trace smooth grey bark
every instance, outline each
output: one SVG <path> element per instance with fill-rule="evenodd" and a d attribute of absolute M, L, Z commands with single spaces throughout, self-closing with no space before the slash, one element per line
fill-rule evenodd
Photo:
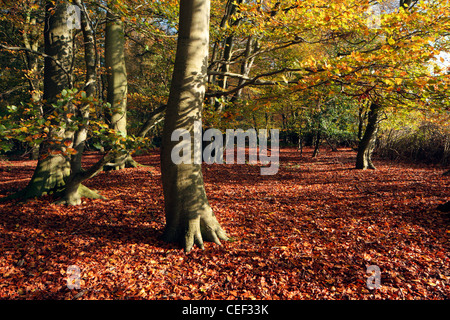
<path fill-rule="evenodd" d="M 372 101 L 367 117 L 367 125 L 363 137 L 359 143 L 357 156 L 356 163 L 356 169 L 376 169 L 373 163 L 371 158 L 375 145 L 378 130 L 379 126 L 380 116 L 380 106 Z"/>
<path fill-rule="evenodd" d="M 89 105 L 81 105 L 75 111 L 78 117 L 82 118 L 83 122 L 74 134 L 72 147 L 76 150 L 76 154 L 71 156 L 70 164 L 71 172 L 69 176 L 66 180 L 66 184 L 64 190 L 64 197 L 58 202 L 73 205 L 77 205 L 81 203 L 81 197 L 96 198 L 102 198 L 99 194 L 80 184 L 89 177 L 82 169 L 82 156 L 85 148 L 86 140 L 88 135 L 89 115 Z M 97 80 L 95 36 L 94 32 L 89 22 L 89 18 L 81 0 L 77 0 L 73 2 L 81 8 L 81 28 L 83 33 L 84 51 L 86 70 L 85 86 L 84 89 L 87 97 L 91 97 L 95 96 L 97 89 L 96 78 Z"/>
<path fill-rule="evenodd" d="M 105 39 L 105 63 L 107 71 L 107 101 L 111 104 L 110 119 L 110 127 L 119 132 L 125 137 L 127 134 L 127 97 L 128 87 L 126 66 L 125 59 L 125 35 L 123 21 L 108 10 L 107 17 L 107 21 Z M 136 162 L 130 154 L 122 154 L 118 153 L 113 161 L 105 167 L 106 170 L 110 169 L 119 170 L 128 167 L 137 167 L 142 165 Z"/>
<path fill-rule="evenodd" d="M 247 41 L 244 59 L 241 65 L 241 73 L 244 77 L 248 77 L 252 68 L 255 57 L 254 53 L 258 51 L 259 47 L 258 41 L 252 34 Z M 238 81 L 239 90 L 235 92 L 230 101 L 235 102 L 240 99 L 243 91 L 242 85 L 243 85 L 245 81 L 244 78 L 240 78 Z"/>
<path fill-rule="evenodd" d="M 195 121 L 200 121 L 201 117 L 207 79 L 207 72 L 209 37 L 210 0 L 180 0 L 179 31 L 175 64 L 165 118 L 161 151 L 161 159 L 162 179 L 165 207 L 166 225 L 163 238 L 166 242 L 176 242 L 181 244 L 186 252 L 190 251 L 195 243 L 202 249 L 204 241 L 211 241 L 220 244 L 220 240 L 228 239 L 225 232 L 220 225 L 209 204 L 204 186 L 201 165 L 193 163 L 187 164 L 174 164 L 171 157 L 172 148 L 179 142 L 171 141 L 171 134 L 177 129 L 187 129 L 191 134 L 191 159 L 193 159 L 194 144 L 193 135 Z"/>
<path fill-rule="evenodd" d="M 225 74 L 229 72 L 230 68 L 230 62 L 233 54 L 233 50 L 235 45 L 235 38 L 233 34 L 227 37 L 226 37 L 223 43 L 223 51 L 222 55 L 220 68 L 220 72 Z M 245 1 L 239 0 L 234 1 L 228 0 L 225 9 L 225 14 L 221 22 L 221 27 L 225 27 L 227 23 L 230 25 L 237 26 L 241 23 L 241 19 L 234 19 L 233 15 L 234 16 L 238 7 L 237 6 Z M 224 75 L 213 76 L 214 82 L 220 89 L 225 90 L 228 86 L 228 77 Z M 216 110 L 220 111 L 223 110 L 224 104 L 216 100 L 215 105 Z M 213 55 L 213 59 L 217 58 L 216 57 L 217 43 L 214 48 Z"/>
<path fill-rule="evenodd" d="M 164 118 L 164 113 L 166 109 L 167 105 L 160 105 L 159 107 L 154 110 L 148 115 L 148 119 L 146 121 L 142 126 L 139 131 L 137 135 L 139 137 L 145 137 L 148 132 L 149 131 L 158 123 Z"/>
<path fill-rule="evenodd" d="M 64 129 L 63 122 L 67 123 L 68 119 L 65 114 L 60 114 L 58 118 L 52 119 L 55 129 L 50 129 L 47 140 L 40 144 L 38 164 L 30 181 L 25 189 L 2 200 L 32 198 L 54 193 L 60 194 L 64 197 L 57 203 L 63 203 L 75 205 L 81 203 L 81 197 L 102 198 L 97 193 L 82 185 L 81 182 L 91 177 L 101 170 L 102 164 L 111 160 L 109 155 L 105 157 L 87 171 L 81 171 L 81 157 L 84 147 L 86 128 L 81 128 L 77 131 L 72 131 L 68 129 Z M 44 33 L 45 52 L 44 71 L 44 113 L 51 113 L 54 109 L 52 105 L 58 99 L 58 95 L 64 89 L 72 87 L 70 69 L 72 64 L 73 54 L 72 50 L 73 34 L 69 28 L 68 19 L 68 2 L 61 3 L 56 6 L 49 0 L 46 4 L 46 13 Z M 79 152 L 71 158 L 61 154 L 61 146 L 54 137 L 68 141 L 76 142 L 72 145 Z M 88 117 L 87 106 L 76 109 L 74 105 L 69 103 L 67 113 L 81 113 L 84 117 Z M 89 84 L 89 79 L 93 79 L 93 68 L 87 67 L 87 84 Z M 87 59 L 93 55 L 93 48 L 87 45 L 86 50 Z M 89 94 L 94 90 L 87 85 L 86 89 Z M 85 40 L 92 36 L 86 34 Z M 86 29 L 88 33 L 92 32 Z"/>
<path fill-rule="evenodd" d="M 72 80 L 68 72 L 72 61 L 72 31 L 68 29 L 67 18 L 67 3 L 62 3 L 56 6 L 51 1 L 47 1 L 45 8 L 46 16 L 45 15 L 44 37 L 45 53 L 47 56 L 44 61 L 44 88 L 43 99 L 45 100 L 44 109 L 44 113 L 51 112 L 52 108 L 51 103 L 56 101 L 58 94 L 64 89 L 72 87 Z M 63 128 L 49 130 L 49 138 L 41 144 L 39 150 L 39 161 L 32 177 L 26 188 L 11 198 L 32 198 L 59 191 L 64 187 L 65 179 L 70 175 L 70 165 L 68 159 L 57 152 L 59 151 L 57 144 L 51 144 L 52 137 L 57 136 L 64 139 L 68 135 Z M 54 10 L 53 14 L 50 13 Z"/>
<path fill-rule="evenodd" d="M 126 136 L 127 134 L 127 92 L 128 88 L 124 49 L 125 37 L 122 20 L 108 11 L 107 18 L 105 41 L 105 63 L 107 71 L 107 101 L 111 104 L 110 119 L 110 127 Z M 116 159 L 119 164 L 112 167 L 117 170 L 125 167 L 125 163 L 119 159 Z"/>
<path fill-rule="evenodd" d="M 84 49 L 86 72 L 84 91 L 86 92 L 86 97 L 94 97 L 97 89 L 96 81 L 97 77 L 96 60 L 96 50 L 94 37 L 94 33 L 89 22 L 89 20 L 81 0 L 74 1 L 81 8 L 81 27 L 83 35 Z M 89 105 L 83 105 L 76 110 L 79 117 L 83 119 L 83 124 L 80 126 L 75 134 L 73 147 L 77 152 L 77 154 L 72 156 L 71 163 L 72 175 L 75 175 L 81 172 L 81 159 L 83 154 L 88 133 L 89 115 Z"/>

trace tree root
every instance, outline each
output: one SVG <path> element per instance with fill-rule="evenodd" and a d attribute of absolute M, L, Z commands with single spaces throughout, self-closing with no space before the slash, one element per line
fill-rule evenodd
<path fill-rule="evenodd" d="M 55 204 L 74 205 L 78 205 L 82 203 L 81 199 L 83 198 L 94 199 L 101 199 L 105 200 L 106 198 L 98 193 L 96 190 L 89 189 L 89 188 L 81 184 L 80 183 L 78 190 L 75 192 L 69 194 L 65 193 L 63 197 L 55 202 Z"/>
<path fill-rule="evenodd" d="M 211 216 L 207 217 L 197 217 L 184 222 L 180 222 L 180 226 L 172 227 L 167 226 L 162 238 L 166 242 L 173 243 L 177 243 L 181 245 L 186 253 L 190 252 L 195 244 L 201 249 L 204 250 L 204 241 L 208 242 L 212 242 L 218 245 L 221 245 L 221 240 L 225 241 L 230 240 L 215 217 L 211 212 Z"/>

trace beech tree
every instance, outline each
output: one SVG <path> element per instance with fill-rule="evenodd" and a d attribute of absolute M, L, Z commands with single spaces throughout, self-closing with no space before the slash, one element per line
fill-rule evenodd
<path fill-rule="evenodd" d="M 371 158 L 373 151 L 375 147 L 376 138 L 379 126 L 380 116 L 380 107 L 377 103 L 371 102 L 367 117 L 367 125 L 363 136 L 358 146 L 358 151 L 356 159 L 356 169 L 376 169 L 373 163 Z"/>
<path fill-rule="evenodd" d="M 68 27 L 68 3 L 61 3 L 56 7 L 52 2 L 48 1 L 45 6 L 45 16 L 44 39 L 45 47 L 44 88 L 43 99 L 45 100 L 44 109 L 44 113 L 52 113 L 52 103 L 55 103 L 59 94 L 64 90 L 72 86 L 72 78 L 69 70 L 72 62 L 72 45 L 73 36 L 72 31 Z M 64 186 L 65 180 L 70 175 L 70 165 L 66 158 L 59 152 L 55 148 L 55 141 L 47 140 L 40 145 L 39 160 L 33 176 L 25 189 L 16 196 L 27 198 L 39 196 L 55 191 Z M 55 137 L 58 141 L 69 137 L 72 133 L 60 127 L 49 132 L 49 136 Z"/>
<path fill-rule="evenodd" d="M 20 15 L 26 23 L 22 28 L 4 28 L 0 45 L 1 51 L 19 51 L 29 60 L 26 68 L 36 71 L 36 61 L 45 59 L 44 103 L 40 115 L 33 114 L 25 123 L 19 114 L 10 117 L 1 109 L 0 135 L 11 141 L 42 143 L 39 162 L 29 186 L 20 194 L 26 198 L 62 190 L 63 203 L 78 204 L 82 195 L 97 197 L 81 184 L 107 164 L 117 166 L 128 152 L 125 146 L 129 137 L 125 121 L 137 108 L 126 108 L 127 91 L 139 92 L 138 98 L 154 102 L 151 108 L 142 103 L 129 131 L 143 137 L 166 113 L 162 153 L 163 177 L 167 198 L 165 238 L 169 241 L 181 241 L 187 250 L 205 239 L 217 242 L 226 236 L 208 206 L 199 165 L 174 166 L 170 158 L 170 151 L 173 146 L 170 133 L 179 128 L 193 129 L 193 121 L 202 119 L 203 96 L 207 96 L 220 126 L 241 124 L 246 121 L 255 127 L 260 124 L 270 127 L 297 121 L 304 114 L 297 111 L 308 107 L 297 97 L 314 95 L 314 90 L 318 88 L 327 99 L 335 96 L 367 101 L 370 108 L 366 130 L 361 126 L 360 152 L 357 157 L 358 167 L 372 167 L 370 159 L 381 114 L 390 108 L 443 109 L 448 106 L 449 74 L 427 72 L 427 64 L 442 51 L 448 50 L 448 8 L 440 1 L 400 1 L 383 0 L 378 3 L 397 4 L 382 14 L 376 27 L 367 27 L 367 11 L 374 2 L 350 0 L 335 2 L 321 0 L 310 2 L 293 0 L 239 1 L 213 1 L 212 42 L 203 33 L 201 42 L 197 36 L 205 25 L 193 26 L 189 13 L 198 21 L 205 4 L 197 1 L 197 7 L 182 1 L 181 11 L 175 10 L 174 1 L 136 3 L 131 0 L 98 2 L 77 0 L 73 1 L 47 1 L 45 28 L 35 28 L 34 11 L 43 12 L 40 1 L 19 1 Z M 97 64 L 103 49 L 109 78 L 108 93 L 112 115 L 110 127 L 103 122 L 104 105 L 94 99 L 106 92 L 96 81 L 102 71 Z M 94 145 L 107 145 L 108 152 L 94 167 L 81 170 L 81 158 L 88 139 L 94 137 Z M 70 30 L 64 21 L 68 19 L 66 10 L 70 4 L 77 4 L 81 9 L 82 42 L 81 33 Z M 30 87 L 35 106 L 41 107 L 40 94 L 32 89 L 42 86 L 34 77 L 31 82 L 9 79 L 14 86 Z M 168 78 L 173 64 L 173 44 L 178 32 L 179 38 L 175 69 L 168 104 L 167 97 Z M 293 104 L 289 112 L 283 112 L 281 122 L 276 116 L 277 103 L 269 102 L 287 96 L 286 103 Z M 145 72 L 134 74 L 128 82 L 123 57 L 127 55 L 129 60 Z M 153 55 L 155 64 L 164 59 L 164 64 L 154 68 L 133 61 L 133 53 L 146 60 Z M 45 31 L 45 53 L 38 52 L 43 33 L 41 29 Z M 96 36 L 103 36 L 105 30 L 105 46 L 96 46 Z M 150 74 L 153 84 L 141 89 Z M 85 76 L 81 50 L 74 49 L 84 48 Z M 126 41 L 133 41 L 135 48 L 125 45 Z M 33 120 L 38 123 L 32 131 L 30 124 Z M 7 97 L 13 88 L 0 95 Z M 204 73 L 209 75 L 208 81 L 204 83 Z M 190 177 L 196 177 L 186 189 Z M 174 18 L 180 12 L 179 23 Z M 148 117 L 143 120 L 137 114 Z"/>
<path fill-rule="evenodd" d="M 105 48 L 105 64 L 107 76 L 107 100 L 110 105 L 109 118 L 111 128 L 119 132 L 125 137 L 127 134 L 127 93 L 128 89 L 127 80 L 127 75 L 125 63 L 124 46 L 125 40 L 123 24 L 120 18 L 115 15 L 109 10 L 106 17 Z M 118 163 L 113 166 L 114 169 L 121 169 L 125 167 L 125 161 L 118 156 L 114 161 Z"/>
<path fill-rule="evenodd" d="M 189 252 L 195 244 L 203 248 L 203 241 L 211 241 L 220 244 L 220 240 L 227 240 L 226 234 L 220 225 L 209 204 L 205 190 L 201 168 L 201 164 L 195 164 L 193 160 L 190 164 L 174 164 L 171 158 L 172 149 L 178 143 L 170 138 L 176 129 L 187 129 L 191 134 L 191 160 L 194 156 L 194 121 L 201 121 L 203 103 L 206 89 L 209 39 L 210 0 L 180 0 L 179 28 L 178 39 L 174 70 L 166 112 L 163 133 L 163 138 L 161 150 L 161 165 L 165 207 L 166 225 L 163 238 L 167 241 L 181 243 L 185 251 Z"/>
<path fill-rule="evenodd" d="M 81 197 L 94 198 L 104 198 L 81 183 L 99 173 L 106 164 L 115 164 L 118 155 L 129 154 L 123 151 L 127 140 L 117 128 L 108 130 L 106 125 L 100 121 L 96 121 L 96 125 L 103 131 L 102 136 L 105 142 L 109 140 L 115 142 L 116 147 L 110 149 L 100 160 L 90 167 L 82 170 L 81 163 L 89 128 L 96 130 L 91 124 L 90 109 L 94 103 L 94 96 L 97 89 L 96 76 L 96 51 L 94 34 L 89 19 L 87 11 L 82 1 L 76 0 L 75 4 L 80 8 L 81 27 L 83 34 L 83 43 L 86 68 L 86 78 L 84 87 L 82 91 L 73 88 L 73 77 L 72 73 L 74 56 L 73 49 L 74 34 L 73 23 L 74 16 L 70 9 L 71 4 L 67 1 L 56 4 L 52 1 L 47 1 L 45 6 L 44 53 L 30 52 L 45 57 L 44 77 L 43 111 L 38 120 L 33 132 L 39 131 L 34 136 L 42 140 L 40 147 L 38 164 L 31 179 L 26 188 L 4 199 L 26 199 L 54 193 L 61 197 L 58 203 L 74 205 L 81 204 Z M 22 123 L 21 131 L 27 131 L 34 125 Z M 10 50 L 29 50 L 25 48 L 8 48 Z"/>

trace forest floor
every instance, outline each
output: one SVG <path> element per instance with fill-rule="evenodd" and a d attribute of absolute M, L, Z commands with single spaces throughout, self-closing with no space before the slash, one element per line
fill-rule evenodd
<path fill-rule="evenodd" d="M 12 202 L 0 203 L 0 299 L 448 299 L 450 295 L 450 218 L 435 208 L 450 197 L 448 177 L 441 176 L 445 168 L 397 163 L 379 160 L 375 161 L 378 170 L 354 170 L 355 152 L 349 149 L 342 149 L 337 152 L 323 152 L 315 159 L 311 158 L 312 150 L 307 148 L 301 157 L 295 148 L 282 148 L 280 154 L 280 170 L 275 176 L 261 176 L 258 165 L 203 165 L 204 177 L 210 203 L 221 224 L 232 239 L 220 246 L 207 242 L 203 251 L 195 247 L 188 255 L 181 248 L 158 240 L 165 223 L 158 150 L 134 159 L 151 166 L 100 173 L 85 184 L 97 190 L 109 200 L 84 200 L 81 206 L 70 207 L 53 204 L 50 196 L 24 203 Z M 36 161 L 1 161 L 0 166 L 0 198 L 24 187 L 33 173 Z M 381 272 L 381 288 L 370 291 L 367 286 L 367 268 L 370 264 L 378 266 Z M 67 284 L 67 267 L 77 265 L 81 271 L 80 289 L 68 289 Z M 93 162 L 99 155 L 91 154 L 86 157 L 86 163 Z"/>

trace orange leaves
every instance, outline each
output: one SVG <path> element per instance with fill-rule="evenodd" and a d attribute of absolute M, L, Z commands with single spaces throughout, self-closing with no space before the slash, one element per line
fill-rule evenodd
<path fill-rule="evenodd" d="M 364 172 L 353 170 L 354 152 L 350 149 L 321 154 L 315 161 L 311 159 L 312 149 L 305 149 L 301 158 L 296 148 L 283 148 L 280 155 L 281 166 L 278 175 L 261 177 L 257 166 L 239 165 L 204 165 L 203 172 L 209 201 L 219 221 L 234 241 L 224 242 L 222 247 L 205 242 L 205 250 L 194 249 L 187 255 L 177 246 L 159 241 L 165 224 L 158 149 L 148 155 L 135 157 L 138 162 L 152 166 L 102 173 L 89 181 L 89 187 L 99 190 L 109 200 L 85 200 L 80 207 L 64 207 L 52 204 L 51 197 L 21 203 L 0 203 L 0 248 L 2 252 L 0 298 L 13 299 L 312 299 L 443 299 L 449 296 L 448 229 L 443 215 L 434 209 L 446 195 L 447 180 L 441 176 L 441 169 L 431 167 L 413 168 L 397 163 L 378 161 L 378 171 Z M 0 162 L 0 192 L 7 195 L 11 187 L 24 187 L 31 175 L 36 162 L 30 161 Z M 378 265 L 381 271 L 381 288 L 373 291 L 366 287 L 367 265 Z M 81 289 L 69 290 L 66 285 L 66 268 L 76 264 L 81 270 Z M 84 166 L 94 163 L 100 158 L 98 154 L 88 152 Z"/>
<path fill-rule="evenodd" d="M 77 152 L 75 149 L 71 148 L 67 148 L 65 151 L 66 153 L 70 155 L 74 155 L 78 153 Z"/>

